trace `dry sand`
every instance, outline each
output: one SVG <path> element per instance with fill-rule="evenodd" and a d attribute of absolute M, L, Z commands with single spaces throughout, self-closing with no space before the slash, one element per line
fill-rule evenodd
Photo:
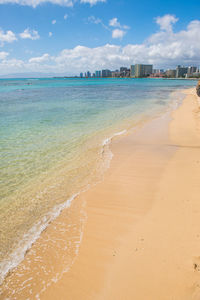
<path fill-rule="evenodd" d="M 182 105 L 170 115 L 169 113 L 147 124 L 142 128 L 123 137 L 114 140 L 111 147 L 114 156 L 110 168 L 106 173 L 103 181 L 80 196 L 81 201 L 86 201 L 87 205 L 86 209 L 88 218 L 86 223 L 78 257 L 68 273 L 64 274 L 61 280 L 52 285 L 41 295 L 41 299 L 49 300 L 53 299 L 78 300 L 127 300 L 185 300 L 200 299 L 200 113 L 198 100 L 193 89 L 184 91 L 187 95 Z"/>

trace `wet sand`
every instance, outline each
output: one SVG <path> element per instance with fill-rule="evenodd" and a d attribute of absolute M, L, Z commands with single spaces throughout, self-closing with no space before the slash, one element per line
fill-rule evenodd
<path fill-rule="evenodd" d="M 103 181 L 83 194 L 79 198 L 86 202 L 87 220 L 78 256 L 70 270 L 58 282 L 54 284 L 42 295 L 40 299 L 69 299 L 73 300 L 104 299 L 134 299 L 141 300 L 170 299 L 177 300 L 200 299 L 200 172 L 200 113 L 198 101 L 194 89 L 184 91 L 187 95 L 181 106 L 170 115 L 169 113 L 147 124 L 141 129 L 126 136 L 114 140 L 111 147 L 114 156 L 110 168 L 105 175 Z"/>
<path fill-rule="evenodd" d="M 133 300 L 195 300 L 200 299 L 200 175 L 200 113 L 198 100 L 193 89 L 184 91 L 187 95 L 180 107 L 171 113 L 167 113 L 122 137 L 118 137 L 112 141 L 111 149 L 114 155 L 109 170 L 105 173 L 103 181 L 97 184 L 79 196 L 73 203 L 71 217 L 73 221 L 73 204 L 74 206 L 74 219 L 77 206 L 85 202 L 86 217 L 83 236 L 78 255 L 68 271 L 58 280 L 53 283 L 40 295 L 40 299 L 97 300 Z M 65 222 L 67 212 L 63 212 L 57 219 L 57 224 Z M 49 264 L 54 264 L 55 253 L 48 253 Z M 50 234 L 53 227 L 49 226 L 44 234 Z M 38 278 L 38 282 L 43 280 L 45 278 Z M 18 299 L 26 299 L 25 295 Z M 62 266 L 62 257 L 60 262 Z"/>
<path fill-rule="evenodd" d="M 147 124 L 141 129 L 113 141 L 111 148 L 114 155 L 110 168 L 105 175 L 103 181 L 83 194 L 79 198 L 86 202 L 87 220 L 79 253 L 71 269 L 58 282 L 54 284 L 42 295 L 40 299 L 69 299 L 73 300 L 104 299 L 134 299 L 141 300 L 170 299 L 177 300 L 200 299 L 200 183 L 200 111 L 194 89 L 185 91 L 187 96 L 182 105 L 174 111 L 171 118 L 169 113 Z"/>

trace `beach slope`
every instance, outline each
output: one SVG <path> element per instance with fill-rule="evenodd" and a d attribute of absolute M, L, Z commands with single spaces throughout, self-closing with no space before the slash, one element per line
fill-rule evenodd
<path fill-rule="evenodd" d="M 63 275 L 62 279 L 54 284 L 42 295 L 40 299 L 58 299 L 85 300 L 94 299 L 119 300 L 123 299 L 150 300 L 185 300 L 200 299 L 200 156 L 200 113 L 198 99 L 193 88 L 185 91 L 186 97 L 181 105 L 172 114 L 168 113 L 147 124 L 136 131 L 113 141 L 111 148 L 114 155 L 110 168 L 105 175 L 104 180 L 80 196 L 87 204 L 87 220 L 78 257 L 69 272 Z"/>

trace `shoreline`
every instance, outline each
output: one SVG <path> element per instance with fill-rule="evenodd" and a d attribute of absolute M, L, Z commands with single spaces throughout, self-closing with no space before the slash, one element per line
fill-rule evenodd
<path fill-rule="evenodd" d="M 199 299 L 200 294 L 199 287 L 199 255 L 200 251 L 198 230 L 200 206 L 198 202 L 198 175 L 200 171 L 195 159 L 199 157 L 199 135 L 196 131 L 196 120 L 193 114 L 199 112 L 194 89 L 185 91 L 187 95 L 180 107 L 172 113 L 172 120 L 164 119 L 162 126 L 158 127 L 157 120 L 150 127 L 141 129 L 137 137 L 132 135 L 121 138 L 113 142 L 111 148 L 114 154 L 110 169 L 105 176 L 104 181 L 81 196 L 87 201 L 87 208 L 88 218 L 79 254 L 71 270 L 65 274 L 61 280 L 53 285 L 42 295 L 40 299 L 112 299 L 172 299 L 176 300 Z M 135 173 L 130 166 L 132 161 L 134 161 Z M 149 134 L 158 131 L 154 138 Z M 195 187 L 195 193 L 191 187 Z M 130 148 L 135 143 L 134 148 Z M 165 127 L 165 135 L 163 131 Z"/>
<path fill-rule="evenodd" d="M 82 204 L 86 205 L 87 217 L 83 238 L 78 256 L 74 262 L 72 268 L 42 294 L 40 299 L 66 299 L 68 296 L 71 299 L 123 299 L 123 295 L 119 298 L 117 290 L 114 298 L 111 285 L 106 287 L 104 282 L 106 277 L 110 283 L 116 280 L 113 276 L 113 272 L 119 263 L 118 259 L 121 255 L 120 262 L 124 262 L 125 255 L 128 249 L 123 249 L 124 255 L 121 254 L 121 250 L 127 242 L 127 233 L 130 239 L 130 234 L 135 226 L 148 215 L 154 205 L 154 198 L 158 188 L 158 182 L 168 163 L 177 151 L 177 145 L 174 146 L 170 145 L 168 135 L 168 125 L 171 119 L 169 111 L 163 115 L 151 121 L 134 131 L 111 141 L 111 150 L 114 154 L 110 168 L 106 173 L 102 182 L 98 183 L 79 196 L 73 212 L 74 213 L 77 206 Z M 67 214 L 64 212 L 58 218 L 58 223 L 64 220 Z M 130 162 L 134 165 L 135 171 L 130 170 Z M 140 203 L 138 203 L 138 199 L 134 199 L 135 195 L 139 195 Z M 132 179 L 137 180 L 133 189 Z M 133 295 L 130 294 L 125 297 L 130 300 Z M 123 279 L 123 274 L 117 284 L 120 288 L 120 280 Z M 48 234 L 51 228 L 49 228 L 44 234 Z M 128 198 L 122 201 L 124 195 Z M 119 174 L 119 170 L 124 172 L 125 173 Z M 109 229 L 111 225 L 115 230 Z M 47 253 L 51 257 L 53 253 Z M 52 259 L 49 263 L 54 263 Z M 186 93 L 190 91 L 186 89 Z M 105 189 L 105 193 L 101 192 Z M 100 225 L 104 225 L 102 229 Z M 146 189 L 144 192 L 144 185 Z M 106 232 L 108 225 L 108 232 Z"/>
<path fill-rule="evenodd" d="M 71 202 L 79 195 L 87 191 L 91 187 L 101 182 L 102 178 L 109 167 L 113 155 L 111 151 L 110 147 L 113 141 L 117 138 L 122 135 L 130 134 L 131 130 L 135 132 L 153 120 L 158 118 L 164 114 L 168 113 L 175 106 L 182 100 L 178 99 L 175 100 L 173 94 L 177 95 L 181 94 L 181 90 L 178 90 L 171 93 L 168 105 L 163 109 L 159 111 L 152 111 L 152 116 L 145 115 L 145 114 L 138 117 L 134 121 L 127 120 L 123 125 L 117 129 L 121 131 L 112 132 L 110 136 L 102 140 L 102 157 L 105 153 L 104 161 L 102 165 L 103 171 L 101 169 L 100 173 L 102 173 L 97 181 L 93 182 L 81 190 L 76 192 L 69 198 L 63 203 L 55 205 L 48 214 L 44 216 L 42 220 L 37 223 L 25 234 L 28 238 L 20 240 L 19 245 L 11 255 L 12 260 L 6 266 L 6 260 L 5 263 L 6 268 L 4 272 L 2 278 L 4 277 L 2 283 L 4 286 L 4 281 L 14 272 L 23 261 L 26 257 L 26 255 L 32 248 L 37 241 L 50 224 L 55 221 L 62 211 L 69 208 L 71 206 Z M 38 229 L 35 231 L 36 227 Z"/>
<path fill-rule="evenodd" d="M 167 145 L 168 125 L 171 118 L 169 111 L 144 124 L 141 128 L 133 129 L 126 135 L 112 141 L 111 147 L 111 151 L 114 155 L 109 169 L 104 176 L 104 180 L 93 187 L 79 197 L 87 203 L 87 221 L 85 226 L 82 244 L 80 246 L 79 254 L 72 268 L 68 273 L 64 274 L 62 279 L 54 285 L 51 286 L 41 297 L 41 299 L 81 299 L 117 299 L 117 294 L 108 298 L 107 294 L 110 280 L 109 275 L 114 275 L 113 269 L 116 265 L 116 261 L 124 243 L 123 239 L 131 230 L 133 226 L 139 222 L 140 218 L 146 215 L 151 207 L 157 181 L 162 172 L 164 166 L 176 149 L 167 146 L 167 150 L 163 150 Z M 125 275 L 124 272 L 118 283 L 119 287 Z M 130 170 L 130 164 L 134 164 L 134 171 Z M 133 295 L 126 297 L 128 299 L 132 299 Z M 133 199 L 136 194 L 139 199 Z M 131 180 L 135 178 L 135 185 Z M 124 299 L 122 294 L 119 299 Z M 156 142 L 159 137 L 159 144 Z M 152 199 L 149 202 L 149 195 Z"/>

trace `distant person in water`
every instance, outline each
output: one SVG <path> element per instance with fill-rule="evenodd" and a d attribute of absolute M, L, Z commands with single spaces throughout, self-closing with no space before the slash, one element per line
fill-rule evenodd
<path fill-rule="evenodd" d="M 200 79 L 197 84 L 196 90 L 197 92 L 197 94 L 200 98 Z"/>

